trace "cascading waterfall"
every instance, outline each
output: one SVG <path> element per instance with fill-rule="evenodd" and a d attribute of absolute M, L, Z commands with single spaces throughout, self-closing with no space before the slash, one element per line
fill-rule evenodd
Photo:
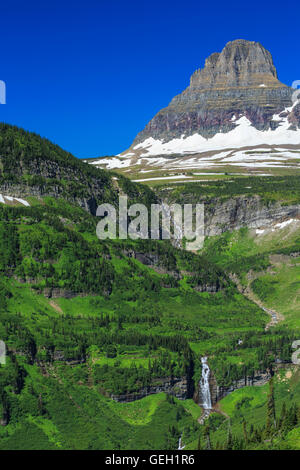
<path fill-rule="evenodd" d="M 182 450 L 186 447 L 182 445 L 182 433 L 179 439 L 178 448 L 178 450 Z"/>
<path fill-rule="evenodd" d="M 209 382 L 210 373 L 210 369 L 207 363 L 207 357 L 203 357 L 201 358 L 202 366 L 202 376 L 199 385 L 202 397 L 202 405 L 205 411 L 206 410 L 210 410 L 212 409 L 211 396 Z"/>

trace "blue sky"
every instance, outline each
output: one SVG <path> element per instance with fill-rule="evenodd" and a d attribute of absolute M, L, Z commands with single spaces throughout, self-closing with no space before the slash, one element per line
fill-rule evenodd
<path fill-rule="evenodd" d="M 0 105 L 0 120 L 23 127 L 47 137 L 80 158 L 116 154 L 128 148 L 135 136 L 160 109 L 168 104 L 174 95 L 178 94 L 188 85 L 190 76 L 196 69 L 203 66 L 205 58 L 212 52 L 220 51 L 228 41 L 239 38 L 259 41 L 272 53 L 281 81 L 289 85 L 300 78 L 298 28 L 300 9 L 299 2 L 251 1 L 203 2 L 195 0 L 140 0 L 56 1 L 12 1 L 1 2 L 0 33 L 1 44 L 0 67 L 0 80 L 5 80 L 7 87 L 7 105 Z"/>

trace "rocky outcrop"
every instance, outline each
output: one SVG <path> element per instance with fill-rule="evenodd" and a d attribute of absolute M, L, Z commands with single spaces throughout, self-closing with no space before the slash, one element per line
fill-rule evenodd
<path fill-rule="evenodd" d="M 50 196 L 56 198 L 63 198 L 81 207 L 92 214 L 96 214 L 97 207 L 99 203 L 104 201 L 107 190 L 113 189 L 109 178 L 99 173 L 99 177 L 90 175 L 85 175 L 83 172 L 77 171 L 71 167 L 62 169 L 59 165 L 49 160 L 43 162 L 43 166 L 35 165 L 30 165 L 30 170 L 32 178 L 27 181 L 22 182 L 10 181 L 0 181 L 0 187 L 1 193 L 5 196 L 17 197 L 26 199 L 31 196 L 39 198 L 46 196 Z M 15 175 L 16 179 L 22 179 L 22 173 Z"/>
<path fill-rule="evenodd" d="M 288 116 L 288 119 L 291 125 L 291 129 L 292 127 L 294 131 L 295 130 L 298 128 L 300 128 L 300 103 L 293 107 L 293 108 L 291 112 Z M 300 95 L 300 90 L 299 92 L 299 97 Z"/>
<path fill-rule="evenodd" d="M 267 203 L 259 196 L 238 196 L 226 200 L 218 199 L 212 199 L 208 201 L 203 201 L 205 205 L 205 236 L 211 236 L 218 235 L 226 231 L 230 231 L 239 229 L 243 227 L 253 228 L 266 227 L 270 227 L 275 223 L 287 219 L 300 217 L 300 205 L 284 205 L 278 202 L 271 203 Z"/>
<path fill-rule="evenodd" d="M 150 267 L 158 273 L 163 275 L 166 274 L 171 276 L 175 279 L 178 280 L 182 278 L 181 273 L 177 270 L 169 270 L 165 268 L 161 264 L 161 260 L 159 255 L 155 253 L 146 253 L 138 252 L 132 249 L 127 249 L 123 251 L 124 255 L 130 258 L 134 258 L 144 265 Z"/>
<path fill-rule="evenodd" d="M 221 53 L 215 53 L 206 59 L 204 68 L 198 70 L 192 75 L 189 87 L 173 99 L 167 108 L 161 110 L 136 137 L 132 145 L 131 150 L 137 145 L 150 137 L 165 142 L 183 136 L 187 137 L 196 133 L 206 138 L 210 138 L 219 133 L 227 133 L 236 127 L 235 121 L 242 116 L 246 117 L 257 130 L 277 129 L 279 121 L 273 120 L 273 116 L 279 114 L 292 105 L 292 95 L 294 90 L 279 82 L 271 54 L 259 43 L 243 40 L 237 40 L 228 43 Z M 300 112 L 299 107 L 296 107 L 290 117 L 291 125 L 297 128 L 300 123 L 299 116 Z"/>
<path fill-rule="evenodd" d="M 177 377 L 171 378 L 165 378 L 155 379 L 151 385 L 142 389 L 135 393 L 130 393 L 119 395 L 115 395 L 113 394 L 109 397 L 114 400 L 120 402 L 129 402 L 144 398 L 149 395 L 163 392 L 174 396 L 179 399 L 185 399 L 189 398 L 189 387 L 187 378 L 183 378 Z"/>
<path fill-rule="evenodd" d="M 212 371 L 210 371 L 210 377 L 209 381 L 211 398 L 212 406 L 216 405 L 217 402 L 224 398 L 224 397 L 238 389 L 240 389 L 246 386 L 258 386 L 265 385 L 271 379 L 272 375 L 270 371 L 256 372 L 253 377 L 246 377 L 242 379 L 235 381 L 229 386 L 219 386 L 214 375 Z M 203 406 L 201 393 L 198 385 L 194 395 L 194 400 L 199 406 Z"/>
<path fill-rule="evenodd" d="M 259 86 L 262 82 L 262 76 L 264 79 L 264 84 L 269 84 L 274 86 L 278 86 L 277 72 L 271 55 L 260 43 L 239 39 L 228 43 L 221 53 L 214 53 L 206 59 L 204 68 L 198 70 L 192 75 L 190 86 L 192 88 L 210 89 L 213 88 L 221 89 L 225 87 L 240 87 Z"/>
<path fill-rule="evenodd" d="M 0 195 L 26 199 L 31 196 L 39 198 L 45 196 L 64 199 L 83 208 L 95 216 L 98 206 L 103 203 L 109 203 L 117 207 L 120 195 L 128 194 L 128 205 L 138 201 L 148 206 L 157 201 L 155 195 L 149 189 L 130 181 L 121 176 L 114 175 L 83 162 L 50 142 L 34 134 L 6 124 L 0 123 Z"/>
<path fill-rule="evenodd" d="M 248 227 L 249 229 L 266 228 L 271 227 L 277 223 L 290 219 L 296 219 L 300 217 L 300 204 L 288 204 L 277 201 L 267 201 L 258 195 L 245 195 L 223 198 L 213 197 L 215 198 L 204 198 L 202 197 L 196 198 L 192 192 L 184 194 L 184 197 L 180 196 L 179 200 L 173 199 L 172 195 L 166 198 L 164 202 L 170 205 L 174 203 L 187 204 L 204 204 L 204 230 L 205 236 L 209 237 L 219 235 L 227 231 L 237 230 L 243 227 Z"/>
<path fill-rule="evenodd" d="M 226 387 L 218 386 L 218 385 L 213 374 L 211 375 L 210 384 L 212 404 L 214 405 L 220 400 L 232 392 L 238 389 L 242 388 L 246 386 L 258 386 L 265 385 L 270 380 L 272 376 L 268 370 L 263 372 L 258 372 L 252 377 L 248 377 L 236 381 L 230 386 Z"/>
<path fill-rule="evenodd" d="M 60 298 L 71 299 L 75 297 L 81 297 L 92 296 L 95 294 L 88 293 L 76 292 L 64 289 L 58 288 L 44 288 L 42 292 L 46 298 L 51 298 L 55 299 Z"/>
<path fill-rule="evenodd" d="M 221 291 L 225 285 L 216 280 L 213 284 L 213 282 L 209 283 L 202 282 L 202 279 L 197 279 L 197 272 L 190 272 L 182 270 L 169 270 L 160 264 L 160 257 L 158 254 L 148 253 L 143 253 L 137 252 L 132 249 L 128 250 L 124 250 L 123 253 L 128 257 L 137 259 L 138 261 L 147 266 L 152 268 L 156 273 L 163 275 L 169 275 L 177 281 L 182 280 L 185 276 L 188 278 L 194 278 L 193 289 L 198 292 L 202 292 L 215 293 Z M 161 285 L 167 288 L 174 287 L 173 285 L 166 283 Z"/>

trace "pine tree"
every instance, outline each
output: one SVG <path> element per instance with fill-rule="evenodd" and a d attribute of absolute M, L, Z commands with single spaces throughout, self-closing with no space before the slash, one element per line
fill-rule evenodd
<path fill-rule="evenodd" d="M 231 429 L 231 422 L 229 419 L 228 425 L 227 442 L 226 449 L 228 450 L 232 450 L 233 448 L 233 441 Z"/>
<path fill-rule="evenodd" d="M 293 404 L 288 410 L 286 413 L 285 418 L 283 422 L 283 431 L 286 432 L 290 431 L 291 430 L 298 425 L 298 408 L 296 404 Z"/>
<path fill-rule="evenodd" d="M 243 420 L 243 431 L 244 439 L 246 446 L 248 443 L 248 438 L 247 427 L 246 422 L 247 421 Z"/>
<path fill-rule="evenodd" d="M 201 450 L 201 439 L 199 434 L 198 440 L 197 449 L 198 451 Z"/>
<path fill-rule="evenodd" d="M 206 450 L 212 450 L 211 442 L 210 437 L 210 428 L 208 423 L 205 428 L 205 432 L 204 430 L 206 441 Z"/>
<path fill-rule="evenodd" d="M 276 428 L 276 419 L 275 408 L 274 389 L 274 385 L 273 378 L 272 378 L 269 383 L 269 391 L 267 403 L 267 410 L 266 431 L 266 436 L 271 436 L 271 435 L 274 431 Z"/>
<path fill-rule="evenodd" d="M 284 400 L 282 407 L 280 417 L 279 424 L 279 428 L 282 429 L 283 427 L 284 422 L 286 417 L 287 411 L 286 403 Z"/>

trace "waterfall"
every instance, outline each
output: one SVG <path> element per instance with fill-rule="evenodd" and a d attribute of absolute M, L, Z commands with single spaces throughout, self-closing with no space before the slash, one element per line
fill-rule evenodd
<path fill-rule="evenodd" d="M 179 439 L 178 446 L 178 450 L 182 450 L 186 447 L 184 446 L 182 446 L 182 433 Z"/>
<path fill-rule="evenodd" d="M 201 358 L 202 366 L 202 376 L 199 385 L 202 397 L 202 405 L 205 411 L 206 410 L 210 410 L 212 409 L 211 396 L 209 382 L 210 373 L 210 369 L 207 363 L 207 357 L 203 357 Z"/>

